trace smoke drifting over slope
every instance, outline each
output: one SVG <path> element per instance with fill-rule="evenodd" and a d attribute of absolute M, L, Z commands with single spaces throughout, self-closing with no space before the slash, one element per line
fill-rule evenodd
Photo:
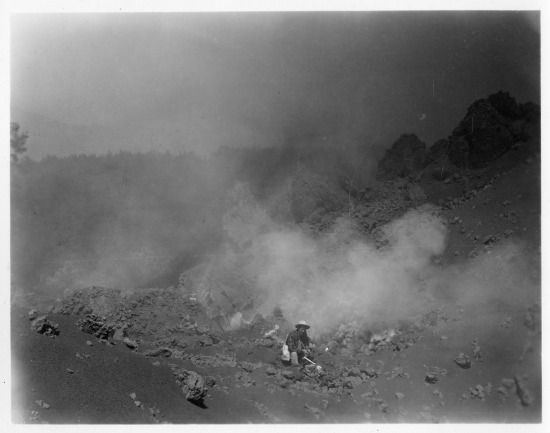
<path fill-rule="evenodd" d="M 397 318 L 421 306 L 417 291 L 419 274 L 427 265 L 431 256 L 442 252 L 444 247 L 445 229 L 440 220 L 428 211 L 410 211 L 404 217 L 385 228 L 390 242 L 388 247 L 380 251 L 373 245 L 357 238 L 357 234 L 347 221 L 341 220 L 331 233 L 315 240 L 299 232 L 287 231 L 266 234 L 258 243 L 262 253 L 258 254 L 260 274 L 258 280 L 259 288 L 270 294 L 265 306 L 279 305 L 289 317 L 307 317 L 317 329 L 325 329 L 352 317 L 374 320 Z"/>
<path fill-rule="evenodd" d="M 187 286 L 201 293 L 203 299 L 213 299 L 216 305 L 223 305 L 223 298 L 232 298 L 232 304 L 226 304 L 226 314 L 248 309 L 249 319 L 257 312 L 268 315 L 278 306 L 290 321 L 305 319 L 313 325 L 312 334 L 327 331 L 338 324 L 352 320 L 366 324 L 395 322 L 408 319 L 445 304 L 491 309 L 504 305 L 527 305 L 538 300 L 537 271 L 530 268 L 528 256 L 519 244 L 509 242 L 496 247 L 491 253 L 464 264 L 442 268 L 434 264 L 432 259 L 445 251 L 447 238 L 447 227 L 437 208 L 429 205 L 414 209 L 383 227 L 377 242 L 367 238 L 345 217 L 340 218 L 329 233 L 313 234 L 296 225 L 275 224 L 263 207 L 250 201 L 242 215 L 225 219 L 225 226 L 230 242 L 204 266 L 199 267 L 187 274 Z M 246 214 L 247 225 L 239 227 L 234 221 Z"/>

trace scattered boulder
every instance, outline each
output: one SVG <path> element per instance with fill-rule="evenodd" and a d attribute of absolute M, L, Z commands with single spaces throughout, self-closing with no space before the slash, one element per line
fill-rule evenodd
<path fill-rule="evenodd" d="M 45 409 L 49 409 L 51 405 L 42 400 L 35 400 L 35 403 L 40 407 Z"/>
<path fill-rule="evenodd" d="M 514 375 L 514 382 L 516 386 L 516 393 L 520 401 L 523 406 L 528 406 L 532 404 L 533 400 L 532 396 L 531 396 L 522 380 L 516 375 L 515 377 Z"/>
<path fill-rule="evenodd" d="M 93 335 L 100 339 L 107 340 L 112 339 L 115 332 L 115 330 L 113 326 L 107 323 L 105 319 L 98 316 L 94 314 L 88 314 L 82 319 L 78 320 L 76 324 L 78 328 L 85 332 Z"/>
<path fill-rule="evenodd" d="M 485 245 L 489 245 L 497 241 L 498 240 L 497 236 L 493 235 L 489 235 L 484 238 L 483 242 Z"/>
<path fill-rule="evenodd" d="M 434 384 L 438 382 L 439 380 L 438 376 L 436 374 L 432 373 L 428 373 L 425 377 L 425 382 L 429 383 L 430 384 Z"/>
<path fill-rule="evenodd" d="M 470 357 L 463 353 L 460 353 L 454 360 L 455 363 L 460 367 L 464 369 L 468 369 L 471 368 L 471 362 Z"/>
<path fill-rule="evenodd" d="M 474 339 L 472 342 L 472 352 L 473 358 L 477 361 L 481 361 L 482 359 L 481 348 L 479 344 L 477 339 Z"/>
<path fill-rule="evenodd" d="M 206 347 L 211 346 L 214 344 L 214 340 L 208 335 L 201 335 L 199 339 L 199 342 L 200 346 Z"/>
<path fill-rule="evenodd" d="M 486 397 L 490 395 L 492 391 L 492 387 L 491 383 L 489 383 L 485 386 L 479 384 L 474 387 L 470 387 L 469 390 L 469 394 L 467 394 L 463 397 L 469 398 L 473 398 L 478 399 L 484 401 Z"/>
<path fill-rule="evenodd" d="M 283 370 L 281 373 L 282 376 L 286 379 L 292 380 L 295 379 L 295 375 L 294 371 L 290 370 L 286 369 L 288 370 Z"/>
<path fill-rule="evenodd" d="M 147 357 L 161 357 L 159 356 L 166 357 L 170 357 L 172 354 L 172 350 L 166 347 L 160 347 L 158 348 L 149 350 L 143 353 Z"/>
<path fill-rule="evenodd" d="M 266 369 L 266 374 L 270 376 L 276 375 L 278 370 L 274 367 L 272 366 L 268 366 Z"/>
<path fill-rule="evenodd" d="M 324 416 L 324 412 L 320 409 L 309 404 L 305 403 L 304 406 L 304 408 L 314 415 L 317 420 Z"/>
<path fill-rule="evenodd" d="M 31 309 L 28 313 L 28 319 L 32 321 L 32 320 L 36 319 L 38 315 L 38 311 L 35 309 Z"/>
<path fill-rule="evenodd" d="M 40 334 L 55 337 L 53 336 L 59 335 L 59 325 L 48 320 L 47 316 L 43 315 L 34 319 L 31 324 L 31 329 Z"/>
<path fill-rule="evenodd" d="M 245 361 L 243 361 L 239 363 L 241 368 L 245 371 L 247 372 L 251 372 L 258 368 L 259 366 L 253 363 Z"/>
<path fill-rule="evenodd" d="M 241 372 L 239 372 L 235 374 L 235 378 L 236 382 L 237 382 L 245 387 L 255 386 L 256 382 L 248 373 L 240 371 Z"/>
<path fill-rule="evenodd" d="M 137 349 L 138 347 L 138 346 L 137 342 L 134 341 L 127 337 L 126 336 L 123 340 L 123 343 L 129 348 L 133 350 Z"/>
<path fill-rule="evenodd" d="M 181 388 L 187 400 L 196 403 L 202 403 L 208 392 L 205 380 L 202 376 L 194 371 L 181 369 L 177 369 L 174 373 L 177 381 Z"/>

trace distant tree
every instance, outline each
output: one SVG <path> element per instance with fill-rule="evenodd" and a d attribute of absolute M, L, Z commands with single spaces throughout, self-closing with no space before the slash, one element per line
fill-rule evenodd
<path fill-rule="evenodd" d="M 19 161 L 19 156 L 26 152 L 28 150 L 25 146 L 28 138 L 28 134 L 20 131 L 20 125 L 15 122 L 10 122 L 10 134 L 11 156 L 11 161 L 15 163 Z"/>

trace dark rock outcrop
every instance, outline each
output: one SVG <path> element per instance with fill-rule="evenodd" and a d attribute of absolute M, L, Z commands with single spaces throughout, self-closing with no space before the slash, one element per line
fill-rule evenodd
<path fill-rule="evenodd" d="M 454 165 L 462 167 L 480 168 L 492 161 L 497 159 L 512 148 L 516 142 L 526 141 L 536 133 L 537 129 L 534 125 L 540 120 L 540 112 L 535 104 L 518 104 L 515 99 L 506 92 L 499 92 L 489 96 L 488 98 L 475 101 L 468 109 L 465 117 L 453 131 L 449 141 L 449 158 Z"/>
<path fill-rule="evenodd" d="M 54 336 L 59 335 L 59 325 L 48 320 L 47 316 L 43 315 L 38 317 L 33 320 L 31 324 L 31 328 L 38 333 L 49 336 Z"/>
<path fill-rule="evenodd" d="M 104 318 L 99 317 L 98 315 L 92 314 L 88 314 L 86 317 L 76 322 L 77 327 L 81 329 L 82 331 L 95 336 L 100 339 L 108 340 L 112 338 L 115 332 L 115 328 L 111 325 L 106 322 Z"/>
<path fill-rule="evenodd" d="M 415 134 L 402 134 L 399 138 L 385 154 L 378 166 L 377 178 L 383 180 L 392 179 L 398 177 L 406 177 L 422 169 L 424 165 L 426 157 L 426 144 L 421 141 Z"/>

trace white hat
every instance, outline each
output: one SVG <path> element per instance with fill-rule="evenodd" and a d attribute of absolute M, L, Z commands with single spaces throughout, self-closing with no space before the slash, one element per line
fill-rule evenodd
<path fill-rule="evenodd" d="M 309 329 L 310 327 L 305 320 L 302 320 L 298 322 L 295 326 L 297 328 L 301 326 L 306 327 L 304 328 Z"/>

